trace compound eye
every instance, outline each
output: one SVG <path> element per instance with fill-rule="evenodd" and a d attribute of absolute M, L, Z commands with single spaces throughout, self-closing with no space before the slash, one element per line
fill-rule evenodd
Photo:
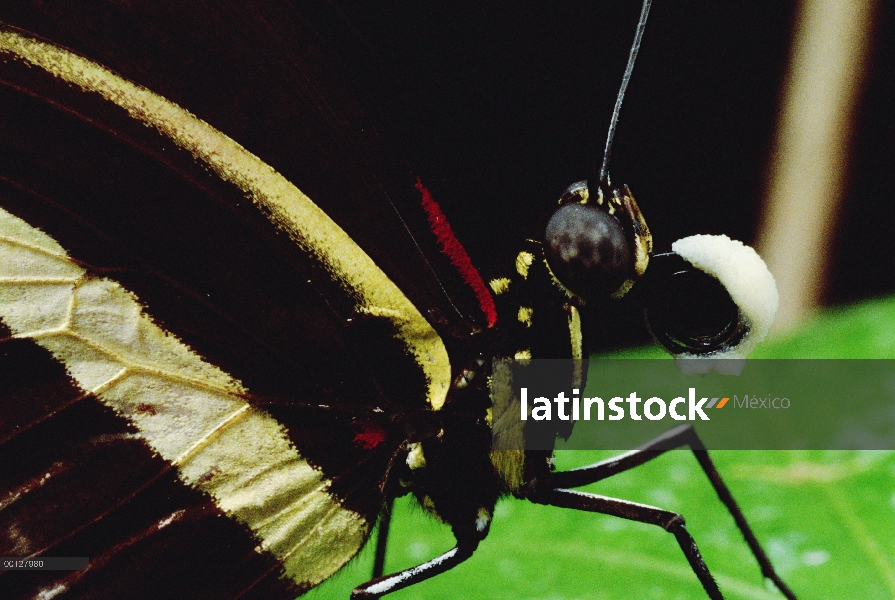
<path fill-rule="evenodd" d="M 675 253 L 653 255 L 647 274 L 651 293 L 646 305 L 646 317 L 650 328 L 657 340 L 673 354 L 705 355 L 735 346 L 746 332 L 745 323 L 735 302 L 719 280 L 696 268 Z"/>
<path fill-rule="evenodd" d="M 545 235 L 545 254 L 551 270 L 558 280 L 571 291 L 585 298 L 608 296 L 618 290 L 630 275 L 632 266 L 632 251 L 622 226 L 618 220 L 604 211 L 591 205 L 577 203 L 564 205 L 555 212 L 548 223 Z"/>

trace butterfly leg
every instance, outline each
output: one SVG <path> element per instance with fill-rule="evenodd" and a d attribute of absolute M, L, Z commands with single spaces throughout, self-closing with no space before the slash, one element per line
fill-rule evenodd
<path fill-rule="evenodd" d="M 410 586 L 445 572 L 460 564 L 471 556 L 479 543 L 479 539 L 459 540 L 456 546 L 449 551 L 435 558 L 420 565 L 389 575 L 377 578 L 355 588 L 351 595 L 351 600 L 362 600 L 378 598 L 384 595 Z"/>
<path fill-rule="evenodd" d="M 674 535 L 693 570 L 711 600 L 723 600 L 723 596 L 708 569 L 693 538 L 686 529 L 683 517 L 679 514 L 650 506 L 584 492 L 556 488 L 530 498 L 534 502 L 554 506 L 610 515 L 649 524 L 657 525 Z"/>
<path fill-rule="evenodd" d="M 637 449 L 595 464 L 563 472 L 552 473 L 549 488 L 575 488 L 602 480 L 621 472 L 627 471 L 643 464 L 663 454 L 669 450 L 689 446 L 720 499 L 732 516 L 759 564 L 763 575 L 774 583 L 784 596 L 790 600 L 796 600 L 795 595 L 775 571 L 765 551 L 761 546 L 739 507 L 711 459 L 704 445 L 691 425 L 682 425 L 666 432 Z"/>
<path fill-rule="evenodd" d="M 376 548 L 372 577 L 375 579 L 382 576 L 384 572 L 385 557 L 392 513 L 394 505 L 394 499 L 389 499 L 384 506 L 380 517 L 377 537 Z"/>

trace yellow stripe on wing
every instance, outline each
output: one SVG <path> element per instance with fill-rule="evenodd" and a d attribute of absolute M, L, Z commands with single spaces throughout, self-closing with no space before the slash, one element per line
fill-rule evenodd
<path fill-rule="evenodd" d="M 321 264 L 355 301 L 359 311 L 386 319 L 394 326 L 397 338 L 402 341 L 426 377 L 428 402 L 434 410 L 441 409 L 447 394 L 451 377 L 449 360 L 444 344 L 436 332 L 402 292 L 358 245 L 307 196 L 278 172 L 230 138 L 186 110 L 149 90 L 133 83 L 89 60 L 54 45 L 8 30 L 0 29 L 0 52 L 45 70 L 61 80 L 97 94 L 127 111 L 133 118 L 153 127 L 206 164 L 223 179 L 247 193 L 278 227 Z"/>
<path fill-rule="evenodd" d="M 0 318 L 16 338 L 33 340 L 60 361 L 80 388 L 89 392 L 135 426 L 140 436 L 158 454 L 176 466 L 182 481 L 209 494 L 225 513 L 248 526 L 260 541 L 260 548 L 281 559 L 285 572 L 301 586 L 313 586 L 330 576 L 357 553 L 369 533 L 370 524 L 359 515 L 343 507 L 328 491 L 330 482 L 301 456 L 280 423 L 244 401 L 245 388 L 228 374 L 206 362 L 144 314 L 136 297 L 115 281 L 90 277 L 51 237 L 0 208 Z"/>

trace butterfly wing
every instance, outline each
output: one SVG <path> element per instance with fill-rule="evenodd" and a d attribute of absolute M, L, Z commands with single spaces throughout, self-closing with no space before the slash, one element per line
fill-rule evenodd
<path fill-rule="evenodd" d="M 16 595 L 69 588 L 84 597 L 228 597 L 240 594 L 285 598 L 328 577 L 359 550 L 380 507 L 384 477 L 401 441 L 387 416 L 440 407 L 452 373 L 440 332 L 470 329 L 428 256 L 436 256 L 399 212 L 414 192 L 409 172 L 390 181 L 381 174 L 398 172 L 374 151 L 376 138 L 362 134 L 363 122 L 305 24 L 281 6 L 223 3 L 213 9 L 176 10 L 163 6 L 111 16 L 83 10 L 60 13 L 6 7 L 3 18 L 72 47 L 75 52 L 10 26 L 0 31 L 4 153 L 2 183 L 4 272 L 0 290 L 3 372 L 1 453 L 16 468 L 3 481 L 4 554 L 87 555 L 93 559 L 87 572 L 0 575 L 0 585 Z"/>

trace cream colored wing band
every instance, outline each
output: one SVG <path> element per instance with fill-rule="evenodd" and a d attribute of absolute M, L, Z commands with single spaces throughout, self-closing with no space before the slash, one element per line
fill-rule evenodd
<path fill-rule="evenodd" d="M 389 320 L 408 351 L 414 358 L 426 377 L 428 402 L 435 411 L 443 405 L 451 381 L 451 372 L 448 355 L 441 338 L 409 300 L 361 248 L 307 196 L 275 170 L 224 134 L 184 109 L 145 88 L 128 81 L 99 65 L 64 49 L 9 30 L 0 29 L 0 53 L 24 61 L 88 92 L 96 93 L 125 110 L 135 119 L 153 127 L 206 164 L 224 180 L 244 191 L 269 217 L 276 226 L 285 232 L 303 249 L 322 264 L 332 276 L 355 301 L 357 311 Z"/>
<path fill-rule="evenodd" d="M 343 566 L 363 544 L 370 525 L 359 515 L 342 507 L 328 491 L 329 482 L 301 456 L 278 421 L 242 400 L 243 386 L 227 374 L 206 362 L 144 314 L 136 297 L 112 280 L 89 277 L 51 237 L 0 208 L 0 317 L 16 338 L 31 339 L 61 362 L 80 388 L 90 393 L 138 428 L 139 435 L 156 453 L 176 466 L 182 481 L 209 494 L 224 512 L 250 528 L 261 542 L 259 547 L 283 561 L 285 573 L 300 585 L 315 585 Z"/>

